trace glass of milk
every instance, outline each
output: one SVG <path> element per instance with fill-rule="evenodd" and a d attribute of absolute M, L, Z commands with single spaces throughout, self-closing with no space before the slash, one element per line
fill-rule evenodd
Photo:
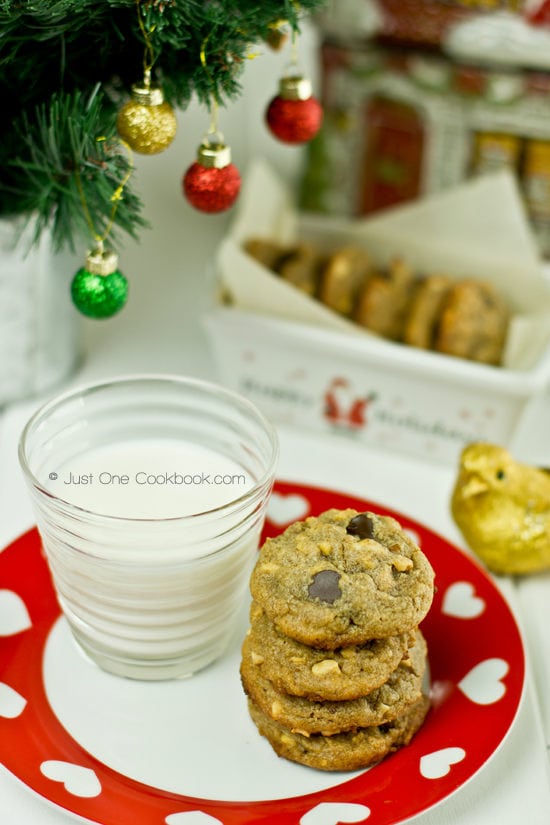
<path fill-rule="evenodd" d="M 31 418 L 21 436 L 19 456 L 36 514 L 37 523 L 61 608 L 74 636 L 85 653 L 103 669 L 130 678 L 157 680 L 191 675 L 220 657 L 229 643 L 246 598 L 248 580 L 274 478 L 278 449 L 276 432 L 266 418 L 246 399 L 217 385 L 181 376 L 129 376 L 73 390 L 50 401 Z"/>

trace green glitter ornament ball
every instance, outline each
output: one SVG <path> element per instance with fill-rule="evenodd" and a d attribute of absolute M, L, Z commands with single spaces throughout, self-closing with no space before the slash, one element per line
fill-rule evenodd
<path fill-rule="evenodd" d="M 72 281 L 71 288 L 71 294 L 74 305 L 85 316 L 96 319 L 108 318 L 116 314 L 126 303 L 128 292 L 128 283 L 126 278 L 117 268 L 118 258 L 114 253 L 96 252 L 88 255 L 85 266 L 77 271 Z"/>

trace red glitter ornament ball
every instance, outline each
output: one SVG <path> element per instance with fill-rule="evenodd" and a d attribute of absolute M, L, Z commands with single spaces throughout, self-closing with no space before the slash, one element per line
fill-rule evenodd
<path fill-rule="evenodd" d="M 190 166 L 183 177 L 183 192 L 189 202 L 194 208 L 207 213 L 218 213 L 226 210 L 231 207 L 236 200 L 240 191 L 241 179 L 238 169 L 230 161 L 230 148 L 222 144 L 202 144 L 199 150 L 197 161 Z"/>
<path fill-rule="evenodd" d="M 311 86 L 307 80 L 298 76 L 281 79 L 279 94 L 272 99 L 266 111 L 266 120 L 269 128 L 276 138 L 284 142 L 292 144 L 299 144 L 311 140 L 317 133 L 322 123 L 323 117 L 323 110 L 321 104 L 311 93 Z"/>

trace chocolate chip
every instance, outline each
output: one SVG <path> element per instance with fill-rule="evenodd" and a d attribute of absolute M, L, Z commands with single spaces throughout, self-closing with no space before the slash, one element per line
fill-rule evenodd
<path fill-rule="evenodd" d="M 333 570 L 322 570 L 314 575 L 311 583 L 308 588 L 308 593 L 311 599 L 317 598 L 321 601 L 333 604 L 341 595 L 341 591 L 338 585 L 340 578 L 340 574 Z"/>
<path fill-rule="evenodd" d="M 346 530 L 347 533 L 351 535 L 357 536 L 361 539 L 372 538 L 374 535 L 374 525 L 372 519 L 367 514 L 363 513 L 352 518 L 348 524 Z"/>

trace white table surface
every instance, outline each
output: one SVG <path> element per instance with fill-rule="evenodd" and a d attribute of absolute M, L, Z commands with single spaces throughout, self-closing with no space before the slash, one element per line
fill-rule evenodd
<path fill-rule="evenodd" d="M 159 158 L 138 160 L 139 183 L 154 230 L 144 233 L 141 244 L 128 244 L 120 265 L 131 280 L 131 302 L 118 318 L 103 322 L 84 321 L 84 348 L 81 366 L 64 387 L 119 374 L 145 372 L 170 372 L 218 379 L 199 319 L 212 297 L 206 273 L 213 249 L 227 225 L 228 216 L 203 216 L 193 211 L 181 198 L 178 178 L 191 162 L 207 117 L 194 108 L 180 117 L 180 132 L 174 145 Z M 417 825 L 510 825 L 523 821 L 532 825 L 548 825 L 550 814 L 549 750 L 550 736 L 550 574 L 516 582 L 502 578 L 498 583 L 509 602 L 525 635 L 529 664 L 526 691 L 518 717 L 507 739 L 485 767 L 459 791 L 432 810 L 411 820 Z M 462 547 L 463 543 L 447 509 L 456 470 L 341 442 L 280 429 L 281 451 L 279 478 L 324 486 L 362 496 L 410 515 Z M 223 126 L 242 169 L 251 146 L 268 154 L 271 161 L 289 173 L 295 169 L 300 157 L 294 150 L 273 145 L 261 132 L 262 109 L 280 71 L 281 60 L 269 54 L 261 73 L 249 73 L 245 84 L 246 102 L 237 105 Z M 34 524 L 17 462 L 16 447 L 22 425 L 43 399 L 32 399 L 0 410 L 0 544 L 1 548 Z M 4 825 L 65 825 L 75 818 L 36 796 L 5 771 L 0 770 L 0 822 Z M 522 446 L 525 455 L 550 463 L 550 443 L 547 426 L 550 414 L 550 398 L 534 412 Z"/>

